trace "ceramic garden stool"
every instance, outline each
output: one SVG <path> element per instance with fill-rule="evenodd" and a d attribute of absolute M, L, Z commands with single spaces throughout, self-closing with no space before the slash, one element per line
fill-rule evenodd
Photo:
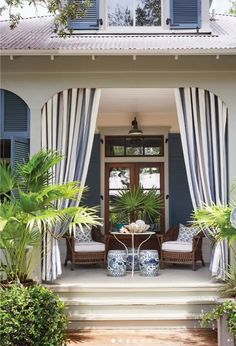
<path fill-rule="evenodd" d="M 139 257 L 140 273 L 142 276 L 146 276 L 153 277 L 158 275 L 159 261 L 158 251 L 156 250 L 141 250 L 140 253 Z"/>
<path fill-rule="evenodd" d="M 132 248 L 128 248 L 128 254 L 126 264 L 126 270 L 128 271 L 132 271 L 132 269 L 133 253 Z M 136 247 L 134 250 L 134 271 L 139 271 L 139 257 L 137 251 L 138 253 L 138 249 Z"/>
<path fill-rule="evenodd" d="M 108 253 L 108 260 L 107 258 L 108 267 L 107 267 L 109 275 L 115 277 L 120 277 L 126 275 L 126 264 L 127 254 L 125 250 L 110 250 Z"/>

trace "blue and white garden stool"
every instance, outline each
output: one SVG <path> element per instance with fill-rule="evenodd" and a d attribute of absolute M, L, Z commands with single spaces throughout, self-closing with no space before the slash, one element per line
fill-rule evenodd
<path fill-rule="evenodd" d="M 135 248 L 133 254 L 133 250 L 132 248 L 128 248 L 128 252 L 126 266 L 126 270 L 132 272 L 132 268 L 133 264 L 134 266 L 133 270 L 135 271 L 139 271 L 139 261 L 138 248 Z M 133 259 L 133 255 L 134 257 L 134 262 Z"/>
<path fill-rule="evenodd" d="M 127 254 L 125 250 L 110 250 L 108 253 L 108 260 L 107 258 L 108 267 L 107 267 L 109 275 L 115 277 L 120 277 L 126 275 L 126 266 Z"/>
<path fill-rule="evenodd" d="M 159 260 L 158 251 L 156 250 L 141 250 L 139 256 L 140 274 L 143 276 L 154 277 L 158 275 L 159 264 Z"/>

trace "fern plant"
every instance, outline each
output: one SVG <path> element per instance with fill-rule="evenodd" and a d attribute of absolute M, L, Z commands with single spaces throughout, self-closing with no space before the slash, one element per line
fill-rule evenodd
<path fill-rule="evenodd" d="M 52 230 L 55 226 L 66 224 L 70 219 L 69 228 L 71 232 L 79 225 L 96 226 L 101 224 L 101 220 L 97 215 L 97 209 L 83 206 L 62 208 L 57 208 L 58 201 L 62 205 L 64 200 L 76 200 L 82 192 L 78 181 L 71 182 L 63 184 L 53 184 L 54 178 L 55 165 L 60 163 L 63 157 L 54 151 L 41 151 L 36 154 L 26 163 L 21 164 L 15 170 L 3 163 L 0 166 L 0 193 L 1 197 L 0 208 L 0 244 L 4 257 L 0 265 L 1 271 L 5 272 L 8 281 L 18 281 L 23 282 L 27 280 L 32 262 L 32 253 L 31 249 L 40 246 L 41 239 L 44 232 L 49 232 L 54 236 Z"/>

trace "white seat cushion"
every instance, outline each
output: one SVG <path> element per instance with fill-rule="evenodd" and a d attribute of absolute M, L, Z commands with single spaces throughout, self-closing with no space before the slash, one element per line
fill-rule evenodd
<path fill-rule="evenodd" d="M 105 244 L 103 243 L 93 241 L 91 242 L 81 242 L 77 240 L 75 240 L 75 246 L 74 248 L 75 252 L 101 252 L 105 251 Z"/>
<path fill-rule="evenodd" d="M 185 242 L 173 241 L 167 241 L 162 244 L 162 250 L 166 251 L 175 252 L 192 252 L 192 243 Z"/>

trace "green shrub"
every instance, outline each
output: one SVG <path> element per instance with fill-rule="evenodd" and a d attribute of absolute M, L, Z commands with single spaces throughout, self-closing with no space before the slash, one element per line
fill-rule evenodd
<path fill-rule="evenodd" d="M 219 319 L 225 314 L 227 315 L 227 320 L 228 330 L 235 338 L 236 336 L 236 302 L 232 300 L 228 301 L 224 301 L 224 303 L 220 304 L 215 308 L 211 311 L 206 313 L 202 316 L 202 320 L 201 322 L 202 326 L 206 326 L 207 324 L 211 324 L 214 320 L 218 320 Z"/>
<path fill-rule="evenodd" d="M 39 346 L 62 346 L 66 345 L 65 336 L 65 330 L 68 322 L 67 318 L 66 309 L 64 304 L 56 294 L 40 285 L 37 285 L 27 288 L 20 285 L 14 285 L 9 289 L 0 288 L 0 338 L 2 346 L 14 345 L 21 346 L 26 346 L 30 345 Z"/>

